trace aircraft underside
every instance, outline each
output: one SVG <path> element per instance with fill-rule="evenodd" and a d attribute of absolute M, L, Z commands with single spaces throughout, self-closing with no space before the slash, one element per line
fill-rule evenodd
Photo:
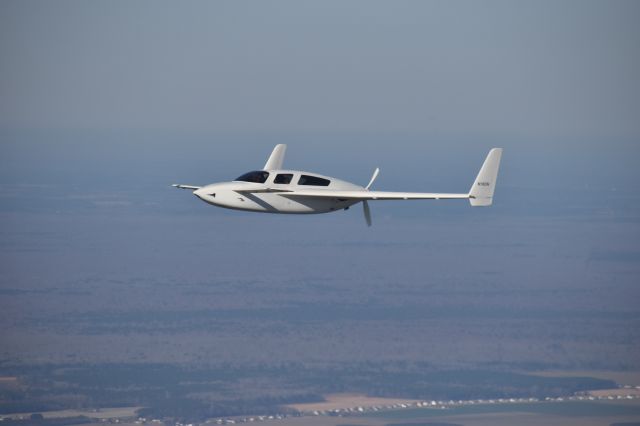
<path fill-rule="evenodd" d="M 198 197 L 207 203 L 221 207 L 238 210 L 246 210 L 255 212 L 274 213 L 305 214 L 312 214 L 327 213 L 335 211 L 342 210 L 360 202 L 359 200 L 321 199 L 302 197 L 288 197 L 284 195 L 269 193 L 265 194 L 245 193 L 242 194 L 234 193 L 225 194 L 217 193 L 214 201 L 209 197 Z"/>

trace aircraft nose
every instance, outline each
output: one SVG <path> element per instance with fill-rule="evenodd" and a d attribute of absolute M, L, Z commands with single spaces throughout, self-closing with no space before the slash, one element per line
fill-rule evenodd
<path fill-rule="evenodd" d="M 194 191 L 193 194 L 202 200 L 208 202 L 212 202 L 211 197 L 215 198 L 216 196 L 215 191 L 216 193 L 215 188 L 211 187 L 204 187 Z"/>
<path fill-rule="evenodd" d="M 192 193 L 196 196 L 201 199 L 203 199 L 203 196 L 206 195 L 206 190 L 205 188 L 201 188 L 196 190 Z"/>

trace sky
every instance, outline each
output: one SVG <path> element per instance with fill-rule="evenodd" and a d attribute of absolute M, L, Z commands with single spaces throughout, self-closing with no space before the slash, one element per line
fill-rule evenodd
<path fill-rule="evenodd" d="M 490 243 L 499 233 L 504 245 L 496 247 L 489 266 L 476 263 L 459 280 L 472 280 L 477 270 L 501 269 L 512 282 L 524 269 L 540 271 L 540 281 L 572 282 L 585 276 L 594 287 L 608 272 L 619 285 L 614 292 L 599 288 L 590 303 L 605 294 L 614 294 L 613 306 L 628 310 L 639 295 L 637 285 L 640 232 L 640 167 L 640 3 L 633 1 L 285 1 L 263 2 L 227 1 L 62 1 L 2 1 L 0 5 L 0 229 L 3 237 L 1 285 L 32 285 L 47 275 L 78 280 L 95 270 L 107 274 L 139 276 L 195 271 L 199 265 L 222 262 L 224 271 L 234 267 L 256 241 L 311 248 L 318 269 L 337 239 L 346 240 L 349 247 L 372 246 L 371 258 L 359 258 L 362 275 L 376 277 L 375 266 L 397 244 L 411 247 L 417 240 L 463 247 L 465 255 L 473 257 L 473 246 L 465 247 L 468 228 L 479 241 Z M 276 143 L 288 143 L 286 168 L 309 170 L 365 185 L 376 166 L 382 169 L 375 190 L 463 192 L 469 188 L 488 150 L 496 145 L 505 149 L 493 208 L 472 210 L 465 203 L 383 202 L 372 204 L 374 227 L 366 229 L 359 207 L 329 215 L 306 217 L 260 215 L 216 209 L 168 186 L 174 182 L 199 185 L 232 179 L 263 164 Z M 288 266 L 270 257 L 251 273 L 278 276 Z M 507 263 L 514 243 L 527 245 L 526 261 Z M 455 268 L 461 251 L 438 253 L 439 264 Z M 594 259 L 606 260 L 595 278 L 582 268 Z M 422 263 L 404 263 L 408 276 L 418 276 Z M 334 279 L 351 267 L 343 258 L 336 269 Z M 403 258 L 399 250 L 390 259 Z"/>
<path fill-rule="evenodd" d="M 500 146 L 506 149 L 500 184 L 515 191 L 632 191 L 638 178 L 637 163 L 640 152 L 640 34 L 636 21 L 640 6 L 634 1 L 492 2 L 322 2 L 288 1 L 266 2 L 162 2 L 4 1 L 0 6 L 0 118 L 1 180 L 8 185 L 81 182 L 104 187 L 181 182 L 199 184 L 230 179 L 262 165 L 275 143 L 290 144 L 286 167 L 311 170 L 357 182 L 366 183 L 374 167 L 381 167 L 380 189 L 424 191 L 465 191 L 490 147 Z"/>
<path fill-rule="evenodd" d="M 562 2 L 430 2 L 412 1 L 390 2 L 310 2 L 306 1 L 248 2 L 160 2 L 4 1 L 1 7 L 0 49 L 2 53 L 0 123 L 1 128 L 171 130 L 217 132 L 395 132 L 415 134 L 473 135 L 535 139 L 557 144 L 561 139 L 591 141 L 604 138 L 626 141 L 637 139 L 640 103 L 637 2 L 570 1 Z"/>

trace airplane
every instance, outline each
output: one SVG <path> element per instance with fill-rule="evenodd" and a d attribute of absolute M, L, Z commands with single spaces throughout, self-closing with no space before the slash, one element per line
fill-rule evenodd
<path fill-rule="evenodd" d="M 372 222 L 369 201 L 376 200 L 456 199 L 468 199 L 472 206 L 491 206 L 503 148 L 494 148 L 490 150 L 473 184 L 468 193 L 426 193 L 375 191 L 369 190 L 379 174 L 379 168 L 376 168 L 368 184 L 364 187 L 338 179 L 309 172 L 283 169 L 283 165 L 286 148 L 286 144 L 277 144 L 262 169 L 248 172 L 229 182 L 215 183 L 204 186 L 173 184 L 176 188 L 192 190 L 193 194 L 208 204 L 231 209 L 258 212 L 300 214 L 313 214 L 347 210 L 353 205 L 362 202 L 366 224 L 371 227 Z"/>

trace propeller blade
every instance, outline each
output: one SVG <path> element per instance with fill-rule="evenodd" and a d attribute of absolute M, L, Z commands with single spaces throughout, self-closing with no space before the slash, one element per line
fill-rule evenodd
<path fill-rule="evenodd" d="M 369 227 L 372 225 L 371 215 L 369 205 L 367 201 L 365 199 L 363 202 L 363 209 L 366 222 Z"/>
<path fill-rule="evenodd" d="M 370 181 L 366 187 L 364 187 L 368 190 L 371 186 L 377 177 L 379 173 L 379 168 L 376 168 Z"/>

